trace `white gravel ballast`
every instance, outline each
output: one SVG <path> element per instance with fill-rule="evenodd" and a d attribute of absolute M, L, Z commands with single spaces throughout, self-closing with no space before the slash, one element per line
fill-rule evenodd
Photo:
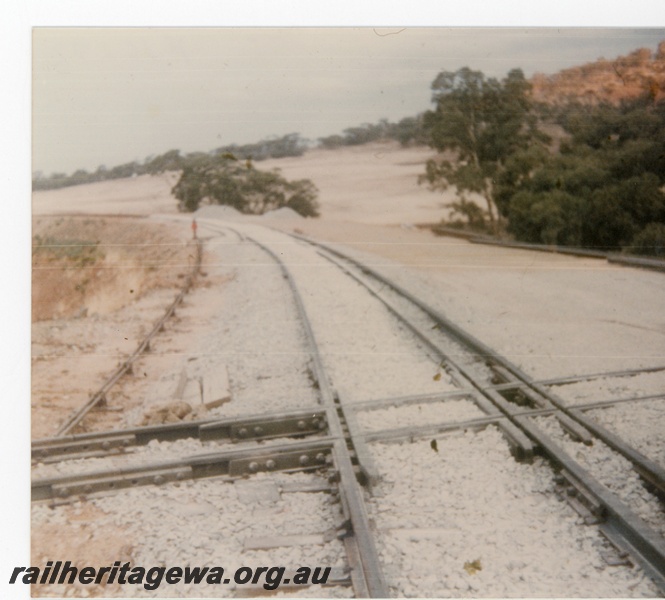
<path fill-rule="evenodd" d="M 95 520 L 91 536 L 103 536 L 105 531 L 124 530 L 131 531 L 132 551 L 132 566 L 201 567 L 222 566 L 228 578 L 240 567 L 283 566 L 288 569 L 326 567 L 344 569 L 346 561 L 342 542 L 333 536 L 327 537 L 325 543 L 310 542 L 258 550 L 250 550 L 252 540 L 269 536 L 317 536 L 335 528 L 341 522 L 336 505 L 330 504 L 328 493 L 286 492 L 283 488 L 298 488 L 321 480 L 320 476 L 301 473 L 290 474 L 276 473 L 271 475 L 261 474 L 252 477 L 251 484 L 266 489 L 245 491 L 245 486 L 250 483 L 241 480 L 234 483 L 210 479 L 163 486 L 134 489 L 89 501 L 106 515 Z M 241 587 L 232 582 L 226 585 L 188 584 L 164 584 L 155 590 L 146 590 L 140 585 L 114 585 L 103 588 L 105 596 L 121 597 L 233 597 Z M 33 528 L 52 523 L 66 524 L 63 518 L 64 508 L 53 510 L 37 504 L 33 509 Z M 347 587 L 316 587 L 305 594 L 323 597 L 349 597 L 352 593 Z M 64 593 L 79 596 L 88 586 L 48 586 L 49 595 L 60 596 Z M 76 521 L 72 521 L 67 527 L 76 528 Z"/>
<path fill-rule="evenodd" d="M 429 440 L 398 444 L 376 443 L 370 445 L 371 454 L 383 478 L 369 504 L 372 519 L 377 529 L 380 553 L 392 595 L 398 597 L 636 597 L 657 595 L 657 590 L 638 568 L 608 566 L 601 556 L 611 548 L 594 527 L 584 526 L 580 517 L 553 493 L 553 471 L 538 458 L 530 465 L 517 463 L 511 457 L 508 446 L 496 428 L 490 427 L 479 433 L 458 433 L 436 438 L 436 451 Z"/>
<path fill-rule="evenodd" d="M 228 371 L 232 401 L 208 412 L 212 416 L 222 418 L 299 408 L 317 404 L 317 394 L 312 384 L 310 368 L 310 354 L 289 288 L 272 260 L 260 249 L 254 245 L 240 240 L 227 229 L 217 225 L 212 231 L 213 237 L 206 242 L 206 252 L 213 254 L 206 268 L 210 275 L 224 277 L 227 281 L 222 289 L 208 290 L 219 306 L 218 313 L 206 325 L 202 334 L 193 346 L 187 348 L 183 364 L 191 378 L 202 377 L 224 364 Z M 135 424 L 143 413 L 137 411 L 132 420 Z M 177 372 L 169 376 L 174 389 Z M 209 230 L 204 221 L 200 226 L 203 234 Z"/>
<path fill-rule="evenodd" d="M 378 300 L 370 296 L 364 288 L 347 276 L 336 266 L 317 254 L 315 250 L 282 234 L 257 227 L 243 227 L 242 231 L 268 246 L 283 260 L 296 282 L 312 325 L 323 361 L 333 385 L 351 391 L 352 395 L 346 398 L 349 403 L 379 398 L 448 391 L 455 389 L 448 375 L 440 372 L 440 365 L 432 359 L 411 333 L 405 330 Z"/>
<path fill-rule="evenodd" d="M 615 554 L 608 542 L 557 496 L 554 472 L 548 462 L 536 456 L 532 464 L 516 463 L 500 430 L 493 424 L 478 432 L 460 431 L 404 443 L 371 442 L 366 445 L 380 479 L 364 494 L 382 566 L 392 597 L 655 597 L 660 592 L 639 567 L 623 564 L 611 566 L 602 556 Z M 366 289 L 305 243 L 241 219 L 226 225 L 206 216 L 198 225 L 212 259 L 205 269 L 226 281 L 222 289 L 203 290 L 201 294 L 217 294 L 218 312 L 206 323 L 195 343 L 182 354 L 189 377 L 202 377 L 221 363 L 228 371 L 232 400 L 209 412 L 221 418 L 255 415 L 318 405 L 319 391 L 312 368 L 311 353 L 291 289 L 275 259 L 249 240 L 230 232 L 227 226 L 266 245 L 286 264 L 298 288 L 311 323 L 327 376 L 343 403 L 356 404 L 355 416 L 361 432 L 456 422 L 486 416 L 476 403 L 457 395 L 395 406 L 368 401 L 460 391 L 440 361 Z M 343 541 L 329 533 L 342 524 L 340 508 L 327 493 L 305 489 L 328 484 L 323 473 L 260 473 L 234 483 L 216 478 L 132 489 L 59 507 L 33 506 L 33 528 L 60 526 L 75 538 L 79 524 L 67 518 L 89 509 L 97 515 L 87 526 L 86 534 L 100 539 L 107 532 L 127 532 L 133 564 L 151 566 L 222 566 L 230 572 L 241 566 L 330 567 L 342 570 L 348 564 Z M 590 448 L 569 440 L 553 418 L 541 417 L 535 421 L 663 536 L 665 527 L 650 498 L 642 498 L 640 485 L 626 477 L 627 468 L 598 444 Z M 84 460 L 37 466 L 33 475 L 43 477 L 166 460 L 238 446 L 182 440 L 175 442 L 153 442 L 122 458 Z M 662 414 L 664 398 L 636 418 L 625 404 L 588 413 L 653 456 L 662 457 L 657 433 L 647 436 L 641 446 L 636 433 Z M 240 595 L 242 590 L 233 586 L 187 585 L 180 583 L 151 591 L 138 587 L 109 587 L 103 591 L 109 596 L 173 597 L 214 597 Z M 354 593 L 349 587 L 312 588 L 276 594 L 289 596 L 348 597 Z M 449 347 L 469 369 L 489 381 L 490 372 L 480 360 L 453 345 Z M 581 383 L 579 387 L 556 386 L 572 404 L 592 395 Z M 402 280 L 434 299 L 437 285 L 419 287 L 419 277 L 403 275 Z M 46 594 L 86 595 L 87 589 L 52 586 Z M 303 538 L 291 544 L 257 544 L 269 537 Z M 549 373 L 541 358 L 522 361 L 542 375 Z M 412 315 L 423 329 L 432 329 L 430 322 L 417 312 Z M 176 374 L 165 374 L 162 389 L 175 382 Z M 134 425 L 141 415 L 138 410 L 126 417 Z M 657 385 L 646 377 L 643 390 Z M 196 311 L 194 304 L 181 310 Z"/>

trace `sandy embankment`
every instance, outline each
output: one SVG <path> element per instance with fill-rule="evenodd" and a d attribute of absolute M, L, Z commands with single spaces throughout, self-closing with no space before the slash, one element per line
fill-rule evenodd
<path fill-rule="evenodd" d="M 106 181 L 52 190 L 34 192 L 32 196 L 32 216 L 62 214 L 72 214 L 147 215 L 153 213 L 177 213 L 177 204 L 169 192 L 179 177 L 174 173 L 167 173 L 157 176 L 144 175 L 128 179 Z"/>
<path fill-rule="evenodd" d="M 445 195 L 429 192 L 426 186 L 417 184 L 418 175 L 424 171 L 424 162 L 433 155 L 429 148 L 401 148 L 397 143 L 385 142 L 333 150 L 312 150 L 303 156 L 268 160 L 255 163 L 259 170 L 279 169 L 287 179 L 311 179 L 319 190 L 322 219 L 375 224 L 406 224 L 438 222 L 445 213 L 444 204 L 455 200 L 454 194 L 448 191 Z M 130 179 L 108 181 L 47 191 L 38 191 L 33 194 L 33 215 L 72 213 L 144 215 L 158 213 L 177 214 L 177 202 L 169 192 L 179 177 L 174 172 L 154 177 L 142 176 Z"/>
<path fill-rule="evenodd" d="M 425 185 L 418 185 L 418 176 L 424 172 L 424 164 L 433 154 L 430 148 L 401 148 L 396 143 L 387 142 L 352 147 L 336 150 L 314 150 L 301 157 L 268 160 L 257 164 L 262 169 L 279 168 L 287 179 L 310 178 L 318 187 L 322 219 L 338 221 L 379 225 L 407 225 L 438 222 L 447 214 L 446 204 L 455 200 L 455 195 L 450 191 L 445 194 L 430 192 Z"/>

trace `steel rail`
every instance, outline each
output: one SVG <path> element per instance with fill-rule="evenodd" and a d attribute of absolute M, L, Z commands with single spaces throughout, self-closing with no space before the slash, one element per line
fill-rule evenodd
<path fill-rule="evenodd" d="M 299 442 L 191 457 L 185 459 L 126 469 L 63 477 L 36 482 L 36 495 L 44 494 L 44 499 L 60 498 L 106 490 L 162 483 L 173 480 L 219 476 L 236 477 L 260 470 L 296 470 L 325 468 L 320 456 L 323 447 L 339 474 L 342 508 L 354 527 L 344 539 L 350 561 L 359 567 L 352 570 L 352 579 L 357 595 L 388 596 L 378 559 L 372 560 L 357 533 L 358 523 L 367 522 L 364 531 L 369 532 L 369 522 L 358 482 L 357 466 L 366 469 L 367 461 L 362 448 L 365 442 L 410 439 L 462 429 L 479 429 L 493 424 L 502 428 L 508 437 L 518 435 L 510 421 L 517 423 L 544 447 L 543 442 L 561 450 L 527 418 L 538 415 L 551 415 L 560 412 L 558 408 L 515 408 L 498 391 L 522 390 L 527 382 L 514 381 L 493 386 L 482 385 L 470 380 L 472 387 L 449 393 L 372 400 L 348 406 L 339 402 L 326 377 L 311 327 L 295 283 L 283 263 L 272 251 L 255 240 L 249 239 L 265 251 L 278 263 L 293 292 L 312 352 L 315 375 L 332 435 L 319 441 L 325 446 L 315 446 L 316 455 L 306 455 L 302 453 L 310 442 Z M 361 432 L 355 424 L 354 413 L 365 410 L 374 410 L 393 404 L 442 401 L 456 398 L 470 398 L 487 412 L 488 416 L 462 421 L 368 432 Z M 651 533 L 636 517 L 625 529 L 623 520 L 625 508 L 617 501 L 601 504 L 606 516 L 598 525 L 611 540 L 626 548 L 649 568 L 663 556 L 648 537 Z M 232 428 L 250 428 L 260 418 L 248 416 L 246 420 L 215 420 L 133 429 L 140 434 L 176 436 L 144 438 L 146 443 L 151 439 L 178 439 L 182 437 L 205 437 L 208 430 L 209 439 L 233 437 Z M 102 446 L 106 440 L 113 448 L 127 444 L 128 430 L 117 432 L 104 432 L 108 437 L 102 441 L 97 434 L 84 434 L 67 438 L 50 438 L 56 446 L 72 443 L 72 437 L 83 444 L 94 439 Z M 563 471 L 593 495 L 605 493 L 603 485 L 588 485 L 585 472 L 564 453 Z M 468 375 L 462 367 L 458 367 L 433 345 L 435 353 L 450 362 L 457 378 L 465 381 Z M 603 407 L 606 403 L 568 406 L 571 412 Z M 662 587 L 663 577 L 660 571 L 651 569 L 651 574 Z M 348 451 L 349 440 L 360 464 L 355 464 Z M 498 412 L 493 404 L 487 411 L 486 396 L 503 412 Z M 352 482 L 357 494 L 349 493 L 347 482 Z M 377 555 L 372 538 L 368 536 L 372 552 Z M 517 446 L 525 445 L 525 439 L 516 441 Z M 613 402 L 629 401 L 634 399 L 621 399 Z M 474 397 L 484 393 L 480 399 Z"/>
<path fill-rule="evenodd" d="M 314 419 L 318 423 L 310 423 L 310 428 L 306 431 L 299 427 L 292 433 L 253 438 L 252 442 L 281 437 L 308 436 L 320 432 L 325 425 L 323 412 L 303 411 L 288 413 L 279 413 L 240 420 L 215 421 L 211 420 L 103 432 L 99 434 L 83 434 L 67 438 L 72 446 L 60 448 L 60 444 L 68 444 L 61 437 L 41 441 L 48 450 L 48 443 L 55 442 L 54 452 L 61 451 L 65 454 L 56 454 L 52 461 L 41 460 L 45 463 L 91 457 L 121 457 L 123 452 L 113 453 L 113 449 L 126 450 L 127 442 L 143 446 L 152 440 L 171 441 L 184 438 L 215 439 L 229 439 L 233 441 L 251 441 L 243 437 L 233 437 L 238 429 L 249 428 L 255 423 L 276 422 L 280 427 L 283 419 L 296 420 L 301 423 L 306 419 Z M 353 435 L 356 442 L 395 441 L 405 439 L 413 439 L 466 429 L 479 430 L 491 425 L 504 426 L 507 417 L 501 413 L 457 421 L 451 421 L 365 431 L 356 426 L 356 431 Z M 347 407 L 347 418 L 352 420 L 357 413 L 380 410 L 385 406 L 408 405 L 424 402 L 430 403 L 452 399 L 452 393 L 390 398 L 359 403 Z M 517 417 L 549 416 L 555 414 L 556 408 L 544 409 L 526 409 L 512 413 Z M 86 455 L 76 451 L 81 444 L 99 446 L 109 443 L 110 449 L 103 453 Z M 576 406 L 580 410 L 602 409 L 620 402 L 627 402 L 636 399 L 624 399 L 599 404 L 591 404 Z M 367 467 L 364 460 L 360 457 L 360 466 Z M 117 471 L 108 471 L 109 477 Z M 209 426 L 212 432 L 205 432 Z"/>
<path fill-rule="evenodd" d="M 326 452 L 325 457 L 334 451 L 336 442 L 346 443 L 346 438 L 328 436 L 319 438 L 290 441 L 272 445 L 236 448 L 131 466 L 117 467 L 37 479 L 32 482 L 32 501 L 76 498 L 109 491 L 119 492 L 128 488 L 149 485 L 161 485 L 172 481 L 225 475 L 239 477 L 262 471 L 296 471 L 328 468 L 328 460 L 324 461 L 321 452 Z M 480 417 L 468 420 L 355 433 L 354 438 L 370 442 L 422 438 L 438 433 L 443 433 L 466 429 L 479 430 L 491 425 L 503 426 L 507 422 L 504 415 Z M 194 471 L 193 467 L 207 465 L 206 469 Z"/>
<path fill-rule="evenodd" d="M 568 407 L 572 410 L 588 411 L 598 409 L 610 408 L 618 404 L 636 402 L 646 402 L 661 399 L 665 399 L 665 392 L 658 394 L 653 394 L 608 400 L 602 401 L 577 404 L 572 404 Z"/>
<path fill-rule="evenodd" d="M 453 380 L 462 388 L 461 392 L 470 388 L 476 393 L 469 396 L 485 414 L 498 418 L 501 414 L 496 402 L 487 400 L 488 392 L 484 390 L 484 385 L 477 382 L 473 375 L 462 365 L 456 363 L 439 344 L 432 340 L 429 334 L 409 319 L 405 318 L 399 309 L 346 267 L 334 259 L 328 258 L 349 276 L 365 287 L 374 296 L 405 326 L 429 349 L 433 359 L 438 363 L 445 364 L 446 369 Z M 531 461 L 533 457 L 535 448 L 531 441 L 518 430 L 508 423 L 504 423 L 502 430 L 513 451 L 514 455 L 520 460 Z M 468 390 L 465 395 L 469 395 Z"/>
<path fill-rule="evenodd" d="M 336 397 L 330 385 L 321 359 L 316 340 L 302 298 L 291 274 L 283 262 L 270 248 L 251 238 L 246 238 L 273 258 L 280 268 L 291 290 L 310 350 L 314 373 L 322 403 L 326 411 L 330 435 L 334 438 L 333 455 L 334 466 L 339 475 L 340 495 L 344 512 L 348 517 L 352 527 L 349 535 L 344 538 L 350 560 L 356 557 L 359 565 L 352 565 L 352 576 L 355 591 L 357 596 L 385 598 L 389 597 L 389 590 L 384 577 L 374 541 L 361 487 L 358 481 L 347 443 L 353 440 L 345 425 L 344 407 L 336 401 Z"/>
<path fill-rule="evenodd" d="M 476 394 L 476 390 L 471 389 L 465 390 L 458 390 L 427 394 L 392 397 L 367 400 L 353 403 L 350 407 L 355 411 L 363 411 L 380 410 L 392 406 L 405 406 L 411 404 L 420 404 L 433 403 L 451 400 L 458 400 L 471 399 Z"/>
<path fill-rule="evenodd" d="M 241 441 L 257 441 L 286 437 L 300 437 L 320 433 L 326 426 L 324 412 L 316 407 L 281 411 L 258 416 L 250 414 L 225 419 L 213 418 L 194 421 L 145 426 L 38 439 L 32 442 L 32 458 L 34 462 L 50 463 L 75 459 L 117 456 L 154 441 L 171 441 L 194 438 L 202 441 L 217 440 L 227 440 L 234 443 Z M 458 390 L 429 394 L 381 398 L 357 402 L 347 406 L 347 419 L 358 413 L 383 409 L 390 407 L 435 403 L 458 400 L 477 402 L 478 390 L 470 388 L 466 390 Z M 570 410 L 586 411 L 609 408 L 621 403 L 644 402 L 665 398 L 665 393 L 567 405 Z M 524 416 L 542 416 L 555 414 L 557 408 L 525 408 L 513 414 Z M 433 426 L 449 427 L 450 423 L 441 423 Z M 483 389 L 497 390 L 496 386 Z M 360 438 L 365 434 L 359 431 Z"/>
<path fill-rule="evenodd" d="M 567 406 L 564 400 L 546 387 L 533 381 L 516 366 L 511 365 L 510 370 L 516 379 L 543 397 L 560 411 L 596 436 L 615 451 L 631 462 L 635 469 L 644 480 L 659 490 L 659 494 L 665 495 L 665 469 L 644 455 L 629 444 L 603 427 L 589 416 L 580 408 Z M 508 361 L 503 358 L 504 366 L 509 365 Z"/>
<path fill-rule="evenodd" d="M 665 371 L 665 366 L 659 366 L 655 367 L 648 367 L 639 369 L 635 369 L 615 371 L 595 373 L 577 376 L 566 377 L 537 380 L 538 384 L 550 386 L 557 386 L 592 380 L 602 378 L 614 378 L 631 377 L 646 373 L 653 373 Z"/>
<path fill-rule="evenodd" d="M 233 461 L 240 456 L 258 461 L 261 456 L 263 463 L 258 462 L 254 468 L 250 468 L 251 462 L 246 464 L 245 474 L 263 470 L 283 470 L 292 471 L 327 467 L 319 461 L 311 463 L 302 459 L 302 449 L 320 448 L 319 443 L 331 448 L 339 438 L 326 436 L 313 440 L 283 442 L 278 445 L 246 447 L 192 456 L 174 461 L 159 461 L 134 467 L 120 467 L 80 474 L 66 475 L 36 480 L 33 484 L 36 500 L 52 497 L 69 497 L 78 495 L 120 490 L 139 485 L 159 485 L 168 481 L 158 475 L 173 470 L 183 478 L 180 471 L 203 457 L 214 457 L 216 462 Z M 379 441 L 387 442 L 427 437 L 433 435 L 463 430 L 480 430 L 494 424 L 503 430 L 508 424 L 507 417 L 502 414 L 496 414 L 462 420 L 367 431 L 355 430 L 354 441 L 374 442 Z M 290 455 L 299 451 L 297 463 L 282 460 L 265 469 L 260 466 L 279 455 Z M 529 417 L 553 414 L 555 409 L 529 409 L 514 414 L 518 417 Z M 147 428 L 136 428 L 139 435 L 151 436 L 163 426 L 155 426 Z M 174 430 L 161 432 L 170 438 L 181 433 L 182 427 Z M 236 462 L 235 475 L 241 474 L 240 465 Z M 141 481 L 131 482 L 131 478 L 141 474 Z M 205 476 L 218 476 L 219 471 L 209 472 Z M 218 426 L 216 421 L 197 424 L 209 425 Z M 118 432 L 117 436 L 126 436 L 127 432 Z M 193 430 L 192 424 L 176 424 L 184 426 L 188 425 Z M 53 488 L 50 494 L 43 490 Z M 245 425 L 247 421 L 233 423 Z M 152 430 L 147 432 L 142 429 Z"/>
<path fill-rule="evenodd" d="M 478 389 L 464 389 L 437 393 L 381 398 L 355 402 L 350 406 L 355 412 L 364 411 L 379 410 L 393 406 L 404 406 L 412 404 L 424 404 L 466 399 L 474 401 L 478 393 Z M 618 404 L 637 402 L 646 402 L 665 398 L 665 392 L 653 394 L 579 403 L 572 403 L 568 405 L 568 409 L 586 411 L 608 408 Z M 551 414 L 559 410 L 554 407 L 551 408 L 525 409 L 523 414 Z M 498 390 L 496 386 L 484 386 L 482 391 L 521 390 L 521 387 L 506 384 Z"/>
<path fill-rule="evenodd" d="M 107 455 L 112 452 L 125 452 L 133 447 L 145 445 L 153 441 L 171 441 L 190 438 L 197 438 L 203 441 L 226 439 L 233 442 L 244 441 L 256 441 L 283 437 L 304 436 L 319 433 L 325 428 L 325 413 L 317 407 L 263 414 L 262 416 L 250 415 L 224 419 L 216 418 L 195 421 L 146 426 L 41 439 L 32 442 L 32 455 L 34 460 L 53 462 L 63 460 Z"/>
<path fill-rule="evenodd" d="M 461 373 L 518 428 L 537 444 L 553 462 L 579 482 L 578 492 L 587 498 L 591 496 L 591 503 L 599 506 L 602 514 L 601 530 L 615 543 L 630 553 L 652 577 L 660 589 L 665 590 L 665 541 L 651 530 L 607 488 L 571 459 L 563 449 L 546 435 L 526 416 L 516 414 L 515 406 L 493 389 L 484 389 L 484 382 L 478 382 L 472 374 L 466 372 L 463 366 L 458 365 L 441 351 L 441 355 Z M 631 460 L 637 472 L 649 483 L 661 489 L 665 480 L 663 469 L 623 442 L 583 415 L 581 411 L 567 409 L 562 401 L 532 380 L 517 367 L 409 292 L 370 267 L 328 245 L 314 241 L 299 235 L 293 235 L 297 238 L 324 249 L 331 254 L 348 262 L 393 290 L 419 308 L 435 321 L 445 333 L 489 362 L 493 362 L 515 377 L 518 381 L 546 399 L 556 410 L 555 415 L 563 415 L 585 427 L 605 443 Z M 385 298 L 359 277 L 352 275 L 415 332 L 428 338 L 428 334 L 424 333 Z M 351 274 L 338 260 L 330 260 Z M 430 341 L 430 345 L 436 346 L 436 342 Z"/>
<path fill-rule="evenodd" d="M 606 431 L 581 411 L 569 408 L 564 401 L 553 392 L 531 378 L 518 367 L 494 351 L 476 338 L 459 327 L 435 309 L 429 306 L 405 289 L 371 268 L 327 245 L 316 242 L 300 236 L 295 236 L 314 245 L 324 248 L 332 254 L 346 260 L 393 290 L 419 308 L 437 323 L 440 328 L 461 344 L 472 350 L 476 355 L 483 358 L 492 367 L 499 366 L 499 374 L 512 381 L 505 380 L 506 384 L 525 386 L 550 403 L 565 416 L 591 431 L 605 443 L 635 465 L 642 476 L 646 475 L 650 484 L 656 486 L 665 494 L 665 470 L 614 435 L 606 435 Z M 501 397 L 501 403 L 505 400 L 498 394 L 480 384 L 471 376 L 474 385 L 483 393 Z M 458 370 L 463 371 L 462 367 L 457 365 Z M 380 293 L 372 292 L 379 298 Z"/>
<path fill-rule="evenodd" d="M 430 424 L 417 426 L 408 426 L 364 432 L 359 435 L 367 442 L 409 440 L 426 437 L 439 434 L 465 430 L 481 430 L 491 425 L 497 425 L 500 429 L 507 419 L 504 415 L 487 415 L 487 416 L 464 420 Z"/>
<path fill-rule="evenodd" d="M 326 465 L 328 457 L 337 440 L 327 437 L 314 440 L 305 440 L 263 447 L 247 448 L 208 453 L 142 465 L 67 475 L 34 480 L 31 485 L 33 501 L 63 498 L 148 485 L 160 485 L 168 482 L 224 475 L 240 477 L 259 472 L 319 469 Z"/>
<path fill-rule="evenodd" d="M 159 319 L 148 334 L 140 343 L 137 348 L 109 377 L 97 392 L 82 406 L 73 412 L 58 429 L 56 435 L 63 436 L 70 432 L 96 405 L 106 403 L 106 395 L 110 390 L 124 375 L 132 372 L 134 362 L 145 352 L 150 351 L 150 342 L 157 334 L 163 330 L 165 322 L 174 314 L 177 306 L 181 303 L 193 284 L 195 276 L 200 268 L 202 256 L 202 246 L 201 241 L 197 239 L 196 244 L 197 249 L 194 267 L 186 279 L 184 285 L 173 301 L 166 310 L 165 314 Z"/>

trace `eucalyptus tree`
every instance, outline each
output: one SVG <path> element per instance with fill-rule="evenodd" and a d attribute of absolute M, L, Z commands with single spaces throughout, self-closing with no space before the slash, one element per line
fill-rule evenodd
<path fill-rule="evenodd" d="M 245 214 L 262 214 L 267 211 L 284 207 L 288 207 L 302 215 L 314 217 L 318 216 L 317 189 L 311 181 L 307 180 L 288 181 L 277 170 L 265 171 L 256 169 L 251 160 L 239 161 L 231 152 L 212 156 L 203 154 L 187 157 L 179 180 L 173 188 L 172 193 L 179 202 L 179 209 L 184 212 L 194 212 L 203 203 L 226 205 L 230 206 Z"/>
<path fill-rule="evenodd" d="M 529 94 L 531 86 L 519 69 L 513 70 L 501 81 L 465 67 L 454 72 L 446 71 L 440 72 L 432 84 L 434 109 L 424 113 L 423 125 L 429 145 L 442 154 L 426 163 L 426 171 L 420 178 L 420 182 L 427 182 L 431 190 L 444 190 L 453 184 L 462 203 L 466 202 L 468 193 L 477 193 L 485 199 L 490 222 L 494 226 L 498 218 L 496 195 L 497 178 L 505 168 L 506 162 L 517 152 L 546 141 L 547 137 L 538 132 Z"/>

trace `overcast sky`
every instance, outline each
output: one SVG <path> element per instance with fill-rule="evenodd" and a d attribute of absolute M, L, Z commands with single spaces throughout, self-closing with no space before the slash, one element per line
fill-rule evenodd
<path fill-rule="evenodd" d="M 206 151 L 226 144 L 254 142 L 270 136 L 296 132 L 310 139 L 341 132 L 344 128 L 385 118 L 395 121 L 430 108 L 430 84 L 438 72 L 468 66 L 499 78 L 517 66 L 529 76 L 536 72 L 550 73 L 602 57 L 610 59 L 641 47 L 655 48 L 665 37 L 665 29 L 468 29 L 422 28 L 390 29 L 354 28 L 211 29 L 179 28 L 37 28 L 33 30 L 33 169 L 48 174 L 58 171 L 95 170 L 101 163 L 109 167 L 176 148 L 183 152 Z"/>

